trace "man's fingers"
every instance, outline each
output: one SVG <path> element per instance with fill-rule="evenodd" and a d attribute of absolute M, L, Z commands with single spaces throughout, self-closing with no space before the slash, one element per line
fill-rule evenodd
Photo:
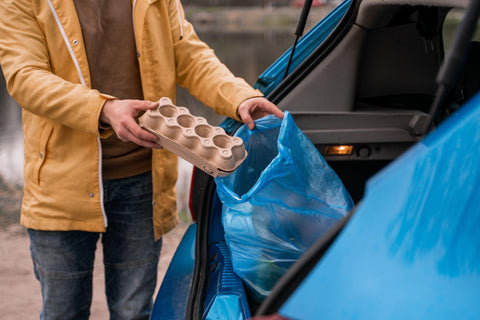
<path fill-rule="evenodd" d="M 136 104 L 134 106 L 135 109 L 141 111 L 151 110 L 156 108 L 160 105 L 158 104 L 160 103 L 156 102 L 142 100 L 138 100 Z"/>
<path fill-rule="evenodd" d="M 158 138 L 154 135 L 143 129 L 131 118 L 123 123 L 122 128 L 120 128 L 116 131 L 118 136 L 120 140 L 125 141 L 130 141 L 142 146 L 150 148 L 162 148 L 158 143 Z"/>
<path fill-rule="evenodd" d="M 268 109 L 269 109 L 269 113 L 274 115 L 281 119 L 283 119 L 284 115 L 284 113 L 277 107 L 272 103 L 270 103 Z"/>
<path fill-rule="evenodd" d="M 284 114 L 277 106 L 265 98 L 259 97 L 255 98 L 248 99 L 241 103 L 238 110 L 240 116 L 242 120 L 251 130 L 255 127 L 254 120 L 258 119 L 271 114 L 278 117 L 278 118 L 283 119 Z"/>
<path fill-rule="evenodd" d="M 143 140 L 155 142 L 159 139 L 153 134 L 143 129 L 132 119 L 126 123 L 126 127 L 132 134 L 138 138 Z"/>
<path fill-rule="evenodd" d="M 251 130 L 255 129 L 254 128 L 254 121 L 250 114 L 247 112 L 242 113 L 244 114 L 240 114 L 240 116 L 245 125 Z"/>
<path fill-rule="evenodd" d="M 266 99 L 262 99 L 262 103 L 257 103 L 255 106 L 255 111 L 257 116 L 262 117 L 266 116 L 270 114 L 274 115 L 281 119 L 283 119 L 284 114 L 283 113 L 277 106 L 268 100 Z"/>
<path fill-rule="evenodd" d="M 158 143 L 153 142 L 150 140 L 144 140 L 140 138 L 139 138 L 132 133 L 127 130 L 126 135 L 126 140 L 129 141 L 130 141 L 138 145 L 149 148 L 153 148 L 157 149 L 162 148 Z"/>

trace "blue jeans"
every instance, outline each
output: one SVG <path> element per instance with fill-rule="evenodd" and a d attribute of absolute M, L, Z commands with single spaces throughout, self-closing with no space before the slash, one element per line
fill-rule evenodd
<path fill-rule="evenodd" d="M 101 235 L 102 240 L 105 271 L 105 283 L 110 319 L 149 319 L 152 307 L 152 299 L 157 279 L 157 270 L 161 247 L 161 240 L 154 242 L 152 210 L 152 189 L 151 174 L 147 173 L 128 178 L 104 181 L 104 203 L 109 226 L 104 234 L 81 231 L 41 231 L 28 229 L 35 275 L 41 284 L 43 303 L 40 319 L 89 319 L 92 297 L 92 278 L 96 245 Z"/>

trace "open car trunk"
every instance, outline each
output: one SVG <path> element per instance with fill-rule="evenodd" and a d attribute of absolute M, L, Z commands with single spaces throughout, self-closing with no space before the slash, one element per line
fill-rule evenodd
<path fill-rule="evenodd" d="M 359 203 L 364 195 L 365 184 L 370 178 L 423 138 L 434 127 L 453 112 L 469 98 L 462 89 L 466 84 L 461 74 L 440 110 L 432 110 L 438 88 L 436 78 L 445 55 L 444 25 L 451 5 L 465 7 L 467 1 L 422 0 L 363 1 L 345 1 L 341 6 L 343 10 L 334 12 L 321 23 L 331 28 L 329 35 L 319 40 L 318 47 L 312 49 L 307 57 L 294 61 L 292 72 L 272 90 L 273 79 L 281 74 L 285 65 L 277 63 L 260 78 L 257 87 L 269 91 L 268 98 L 281 108 L 290 112 L 298 126 L 311 141 L 341 179 L 355 203 Z M 186 319 L 248 319 L 260 307 L 246 294 L 241 281 L 234 272 L 221 221 L 222 205 L 217 196 L 213 179 L 199 170 L 195 170 L 192 188 L 192 202 L 196 213 L 197 229 L 193 278 L 186 311 Z M 347 218 L 327 235 L 319 252 L 324 253 L 347 222 Z M 240 124 L 227 120 L 222 126 L 232 134 Z M 299 52 L 305 53 L 300 46 Z"/>

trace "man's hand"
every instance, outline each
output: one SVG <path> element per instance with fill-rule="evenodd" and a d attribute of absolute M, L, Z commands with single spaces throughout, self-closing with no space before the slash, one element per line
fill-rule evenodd
<path fill-rule="evenodd" d="M 283 112 L 274 104 L 265 98 L 261 97 L 256 98 L 251 98 L 244 101 L 239 105 L 238 112 L 242 120 L 248 127 L 251 131 L 255 127 L 254 120 L 258 119 L 271 114 L 283 119 Z"/>
<path fill-rule="evenodd" d="M 158 138 L 154 135 L 141 128 L 136 121 L 135 118 L 140 112 L 157 108 L 159 104 L 155 102 L 140 100 L 108 100 L 105 103 L 100 116 L 100 121 L 109 124 L 113 129 L 120 140 L 125 142 L 130 141 L 142 146 L 150 148 L 161 148 L 161 146 L 157 144 Z"/>

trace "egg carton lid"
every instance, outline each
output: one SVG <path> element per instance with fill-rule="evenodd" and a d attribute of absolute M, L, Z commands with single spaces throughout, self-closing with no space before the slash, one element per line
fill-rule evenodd
<path fill-rule="evenodd" d="M 174 105 L 169 98 L 165 97 L 160 99 L 158 108 L 146 111 L 139 119 L 139 123 L 141 127 L 158 137 L 158 144 L 202 170 L 213 177 L 221 176 L 225 176 L 235 171 L 246 158 L 247 154 L 242 139 L 238 137 L 233 137 L 225 133 L 224 129 L 220 127 L 209 125 L 205 118 L 193 116 L 187 108 Z"/>

